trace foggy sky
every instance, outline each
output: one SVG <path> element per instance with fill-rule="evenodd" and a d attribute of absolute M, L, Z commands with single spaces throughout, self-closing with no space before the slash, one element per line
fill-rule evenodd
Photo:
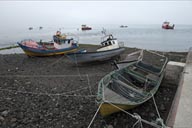
<path fill-rule="evenodd" d="M 41 24 L 46 25 L 56 25 L 56 24 L 60 25 L 77 24 L 77 25 L 82 24 L 162 24 L 162 22 L 166 20 L 172 23 L 177 24 L 192 24 L 192 1 L 119 1 L 59 1 L 26 1 L 28 2 L 22 1 L 0 1 L 0 27 L 11 26 L 28 26 Z"/>

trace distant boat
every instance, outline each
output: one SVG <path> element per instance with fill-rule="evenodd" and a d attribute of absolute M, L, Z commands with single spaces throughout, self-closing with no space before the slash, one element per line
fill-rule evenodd
<path fill-rule="evenodd" d="M 30 30 L 31 30 L 34 28 L 32 27 L 27 28 Z"/>
<path fill-rule="evenodd" d="M 165 29 L 174 29 L 175 25 L 174 24 L 170 25 L 170 22 L 165 21 L 164 23 L 163 21 L 162 28 Z"/>
<path fill-rule="evenodd" d="M 78 42 L 71 38 L 72 39 L 67 39 L 65 35 L 64 36 L 60 35 L 59 36 L 57 32 L 57 34 L 53 36 L 54 41 L 42 42 L 43 41 L 38 42 L 34 41 L 29 39 L 30 40 L 24 40 L 20 42 L 18 42 L 18 44 L 28 56 L 47 56 L 58 55 L 65 54 L 69 53 L 74 52 L 77 50 L 78 46 Z"/>
<path fill-rule="evenodd" d="M 39 30 L 43 29 L 42 25 L 41 27 L 40 25 Z"/>
<path fill-rule="evenodd" d="M 110 59 L 119 57 L 121 53 L 122 53 L 126 50 L 125 49 L 122 44 L 118 42 L 116 38 L 112 38 L 114 37 L 111 35 L 107 35 L 107 37 L 106 35 L 101 43 L 101 47 L 96 50 L 97 51 L 92 52 L 82 51 L 84 52 L 79 52 L 75 53 L 67 54 L 67 56 L 72 62 L 77 63 L 85 63 L 99 61 L 109 60 Z"/>
<path fill-rule="evenodd" d="M 81 28 L 81 30 L 92 30 L 92 28 L 86 25 L 82 25 Z"/>
<path fill-rule="evenodd" d="M 150 99 L 157 91 L 160 85 L 164 75 L 165 70 L 164 70 L 168 60 L 166 57 L 155 53 L 152 53 L 148 51 L 144 51 L 142 58 L 137 61 L 131 61 L 127 62 L 126 66 L 124 65 L 123 67 L 111 72 L 102 78 L 99 83 L 97 97 L 97 101 L 100 106 L 101 103 L 100 112 L 102 116 L 106 116 L 119 111 L 121 110 L 117 108 L 120 108 L 126 110 L 131 109 L 139 105 L 140 105 Z M 146 59 L 145 55 L 148 54 L 148 55 Z M 155 62 L 151 60 L 155 59 Z"/>
<path fill-rule="evenodd" d="M 127 28 L 129 26 L 125 25 L 121 25 L 120 28 Z"/>

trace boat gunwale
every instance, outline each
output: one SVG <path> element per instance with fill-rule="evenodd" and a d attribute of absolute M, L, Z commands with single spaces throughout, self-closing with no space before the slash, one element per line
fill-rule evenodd
<path fill-rule="evenodd" d="M 165 71 L 163 69 L 163 71 L 159 77 L 159 79 L 153 89 L 151 89 L 148 93 L 147 91 L 146 98 L 145 96 L 141 102 L 126 102 L 128 103 L 115 102 L 109 101 L 105 99 L 104 94 L 105 91 L 104 90 L 104 88 L 108 86 L 108 84 L 107 84 L 103 84 L 103 82 L 106 77 L 110 77 L 110 80 L 113 73 L 114 75 L 114 73 L 124 69 L 123 67 L 122 69 L 118 69 L 114 71 L 113 71 L 110 73 L 106 75 L 101 79 L 99 83 L 98 92 L 102 93 L 97 95 L 102 95 L 102 97 L 98 103 L 107 103 L 107 102 L 115 104 L 124 105 L 128 104 L 131 105 L 139 105 L 149 100 L 157 91 L 159 87 L 164 76 Z M 137 62 L 131 62 L 129 65 L 129 66 L 135 63 Z M 103 89 L 102 89 L 103 91 L 99 91 L 99 90 L 101 87 L 101 85 Z M 107 82 L 109 83 L 111 81 Z"/>

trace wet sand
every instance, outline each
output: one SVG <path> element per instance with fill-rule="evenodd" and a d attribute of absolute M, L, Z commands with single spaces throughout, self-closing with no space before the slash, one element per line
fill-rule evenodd
<path fill-rule="evenodd" d="M 98 107 L 95 101 L 97 90 L 97 86 L 100 79 L 105 75 L 115 69 L 112 61 L 108 61 L 100 63 L 94 63 L 83 65 L 77 65 L 70 62 L 66 56 L 40 57 L 28 57 L 23 54 L 13 54 L 11 55 L 0 55 L 0 127 L 5 128 L 9 127 L 12 128 L 87 128 Z M 174 81 L 169 77 L 165 77 L 155 97 L 160 114 L 163 119 L 166 120 L 174 96 L 178 85 L 178 79 Z M 91 127 L 92 128 L 100 128 L 111 125 L 114 128 L 127 128 L 132 127 L 136 120 L 132 118 L 123 112 L 119 112 L 104 118 L 98 113 Z M 158 117 L 152 100 L 150 100 L 145 103 L 129 111 L 131 113 L 137 113 L 144 119 L 150 121 L 154 120 Z M 185 62 L 187 53 L 180 53 L 171 52 L 162 54 L 166 55 L 171 61 Z M 126 52 L 121 57 L 122 60 L 128 52 L 130 53 L 138 49 L 132 48 L 127 48 Z M 182 69 L 171 72 L 178 78 Z M 97 47 L 89 47 L 89 51 L 94 49 Z M 144 126 L 148 128 L 149 126 L 144 124 Z"/>

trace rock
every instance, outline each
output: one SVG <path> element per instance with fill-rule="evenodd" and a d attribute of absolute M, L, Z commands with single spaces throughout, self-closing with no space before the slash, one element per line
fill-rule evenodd
<path fill-rule="evenodd" d="M 24 83 L 27 85 L 31 84 L 31 82 L 29 81 Z"/>
<path fill-rule="evenodd" d="M 7 110 L 4 111 L 0 114 L 5 117 L 8 115 L 9 111 Z"/>
<path fill-rule="evenodd" d="M 23 119 L 24 115 L 23 112 L 19 112 L 21 113 L 18 113 L 17 118 L 22 119 Z"/>
<path fill-rule="evenodd" d="M 81 104 L 79 107 L 79 110 L 83 110 L 83 106 Z"/>
<path fill-rule="evenodd" d="M 14 83 L 18 84 L 20 82 L 16 79 L 15 78 Z"/>
<path fill-rule="evenodd" d="M 16 122 L 18 120 L 15 118 L 13 118 L 9 121 L 12 123 Z"/>
<path fill-rule="evenodd" d="M 0 121 L 4 121 L 5 120 L 4 117 L 0 116 Z"/>
<path fill-rule="evenodd" d="M 162 104 L 161 103 L 159 110 L 161 111 L 165 111 L 165 106 Z"/>
<path fill-rule="evenodd" d="M 115 126 L 116 126 L 118 122 L 116 118 L 115 117 L 113 124 Z"/>
<path fill-rule="evenodd" d="M 18 70 L 20 68 L 17 67 L 14 69 Z"/>
<path fill-rule="evenodd" d="M 6 100 L 12 100 L 12 98 L 8 97 L 7 96 Z"/>
<path fill-rule="evenodd" d="M 16 127 L 17 124 L 15 123 L 14 122 L 11 126 L 12 128 Z"/>
<path fill-rule="evenodd" d="M 107 128 L 113 128 L 113 126 L 112 125 L 108 125 Z"/>
<path fill-rule="evenodd" d="M 155 114 L 151 112 L 149 115 L 151 116 L 149 117 L 154 117 L 155 115 Z"/>

